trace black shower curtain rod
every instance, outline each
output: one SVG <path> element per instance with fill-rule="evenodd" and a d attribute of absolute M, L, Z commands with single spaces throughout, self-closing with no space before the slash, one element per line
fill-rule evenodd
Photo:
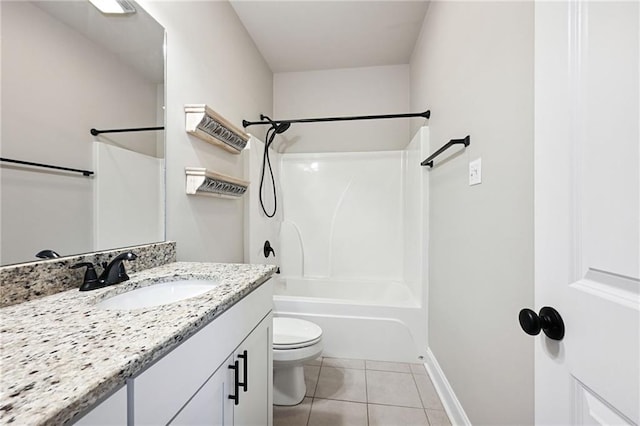
<path fill-rule="evenodd" d="M 404 118 L 421 117 L 428 119 L 430 118 L 430 110 L 418 113 L 396 114 L 375 115 L 357 116 L 334 117 L 312 118 L 285 120 L 256 121 L 252 122 L 245 120 L 242 123 L 244 128 L 254 125 L 269 125 L 273 123 L 281 124 L 284 123 L 304 123 L 319 122 L 342 121 L 367 120 L 376 119 Z"/>

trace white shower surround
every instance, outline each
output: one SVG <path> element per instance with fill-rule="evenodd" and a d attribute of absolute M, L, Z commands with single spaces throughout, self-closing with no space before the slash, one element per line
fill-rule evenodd
<path fill-rule="evenodd" d="M 278 263 L 283 271 L 276 285 L 274 303 L 276 315 L 303 318 L 315 322 L 323 328 L 326 356 L 417 362 L 427 353 L 426 270 L 427 231 L 428 173 L 419 163 L 428 153 L 428 128 L 423 127 L 404 151 L 306 154 L 282 154 L 279 170 L 281 190 L 279 194 L 281 214 Z"/>
<path fill-rule="evenodd" d="M 380 152 L 291 154 L 283 154 L 281 166 L 282 180 L 283 219 L 281 231 L 282 261 L 281 267 L 285 276 L 314 278 L 358 280 L 403 280 L 403 195 L 401 190 L 403 178 L 402 151 Z"/>

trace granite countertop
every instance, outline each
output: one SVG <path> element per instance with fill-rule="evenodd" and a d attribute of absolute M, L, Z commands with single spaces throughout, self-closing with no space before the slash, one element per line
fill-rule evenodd
<path fill-rule="evenodd" d="M 124 384 L 127 378 L 131 377 L 168 352 L 267 280 L 276 268 L 271 265 L 222 264 L 176 262 L 132 274 L 130 281 L 93 291 L 83 292 L 72 290 L 0 309 L 0 424 L 33 425 L 45 424 L 58 425 L 66 422 Z M 131 310 L 104 310 L 95 306 L 99 301 L 125 291 L 155 283 L 186 278 L 205 279 L 218 278 L 220 285 L 203 295 L 161 306 Z"/>

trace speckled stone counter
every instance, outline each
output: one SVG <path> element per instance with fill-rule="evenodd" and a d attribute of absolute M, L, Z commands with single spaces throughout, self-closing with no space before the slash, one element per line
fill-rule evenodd
<path fill-rule="evenodd" d="M 134 262 L 128 262 L 126 266 L 127 271 L 131 273 L 162 265 L 176 261 L 176 242 L 169 242 L 154 243 L 69 256 L 47 260 L 42 260 L 0 267 L 0 307 L 21 303 L 79 287 L 82 282 L 84 269 L 69 269 L 72 265 L 83 262 L 89 262 L 95 264 L 98 268 L 96 273 L 100 273 L 100 265 L 104 262 L 109 262 L 119 254 L 132 250 L 138 257 Z"/>
<path fill-rule="evenodd" d="M 86 292 L 72 290 L 0 309 L 0 424 L 33 425 L 59 425 L 69 421 L 99 400 L 124 384 L 127 378 L 131 377 L 171 350 L 260 285 L 275 271 L 275 266 L 268 265 L 221 264 L 176 262 L 132 274 L 130 281 L 102 289 Z M 96 305 L 101 300 L 132 289 L 160 282 L 187 278 L 219 280 L 219 286 L 203 295 L 161 306 L 124 311 L 99 309 Z"/>

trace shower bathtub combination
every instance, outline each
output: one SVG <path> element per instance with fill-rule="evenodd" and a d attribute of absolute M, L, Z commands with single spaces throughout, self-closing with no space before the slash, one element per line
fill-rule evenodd
<path fill-rule="evenodd" d="M 301 318 L 316 323 L 323 329 L 324 356 L 334 357 L 420 363 L 425 355 L 419 348 L 426 348 L 425 334 L 426 320 L 424 310 L 403 283 L 383 282 L 327 281 L 314 279 L 276 277 L 274 289 L 274 310 L 276 316 Z"/>
<path fill-rule="evenodd" d="M 279 265 L 281 273 L 274 276 L 274 315 L 309 320 L 323 329 L 324 356 L 402 362 L 421 362 L 427 351 L 427 307 L 426 266 L 421 259 L 426 259 L 427 241 L 424 233 L 427 228 L 427 175 L 419 163 L 427 151 L 428 128 L 422 127 L 405 150 L 397 151 L 271 154 L 277 191 L 278 212 L 270 219 L 261 213 L 256 192 L 250 194 L 248 206 L 248 260 L 257 263 L 269 262 Z M 248 171 L 251 181 L 258 182 L 264 144 L 253 138 L 250 142 Z M 275 249 L 275 257 L 264 258 L 262 247 L 266 239 Z M 268 188 L 264 192 L 269 199 L 272 190 Z"/>

